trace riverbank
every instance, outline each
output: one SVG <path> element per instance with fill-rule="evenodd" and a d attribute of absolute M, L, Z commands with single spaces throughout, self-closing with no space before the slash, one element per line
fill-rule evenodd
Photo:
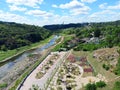
<path fill-rule="evenodd" d="M 52 37 L 53 39 L 53 36 L 50 36 L 50 37 L 44 40 L 37 43 L 32 44 L 29 46 L 25 46 L 17 49 L 5 51 L 6 52 L 0 51 L 0 64 L 2 64 L 13 59 L 17 57 L 25 52 L 36 49 L 37 48 L 43 45 L 51 40 Z"/>
<path fill-rule="evenodd" d="M 49 55 L 49 52 L 53 49 L 55 45 L 60 44 L 55 42 L 57 41 L 50 40 L 51 43 L 50 43 L 51 44 L 46 46 L 48 47 L 43 47 L 42 45 L 41 49 L 39 48 L 38 50 L 41 50 L 42 49 L 43 51 L 43 48 L 47 49 L 45 50 L 38 54 L 40 55 L 37 56 L 40 56 L 39 59 L 35 60 L 36 61 L 32 60 L 34 61 L 28 60 L 28 58 L 27 58 L 24 60 L 20 62 L 16 63 L 15 67 L 10 70 L 8 76 L 7 74 L 5 78 L 4 79 L 4 81 L 2 78 L 2 83 L 6 82 L 4 83 L 8 82 L 9 84 L 8 84 L 7 88 L 10 89 L 12 86 L 12 88 L 11 90 L 15 90 L 16 89 L 12 89 L 14 88 L 16 88 L 22 81 L 23 79 L 24 81 L 25 77 L 29 75 L 34 68 L 36 68 L 37 64 L 38 66 L 40 62 L 41 63 L 43 59 L 43 56 L 45 59 L 44 55 L 45 53 L 45 57 L 48 53 Z M 54 45 L 52 43 L 53 42 L 57 43 Z M 61 42 L 62 41 L 62 37 L 60 41 Z M 35 50 L 37 52 L 35 54 L 39 53 Z M 10 82 L 9 81 L 11 82 L 13 83 L 9 83 Z M 52 45 L 54 46 L 51 46 Z M 11 80 L 12 78 L 12 81 Z"/>
<path fill-rule="evenodd" d="M 30 73 L 44 60 L 44 58 L 46 58 L 50 52 L 50 50 L 44 50 L 46 51 L 42 52 L 43 54 L 41 58 L 37 61 L 35 63 L 31 64 L 29 68 L 26 69 L 22 75 L 20 75 L 20 77 L 16 80 L 8 87 L 6 88 L 9 90 L 16 90 L 17 88 L 18 86 L 18 89 L 21 84 L 19 84 L 24 82 L 25 79 L 26 81 L 27 75 L 28 77 Z"/>

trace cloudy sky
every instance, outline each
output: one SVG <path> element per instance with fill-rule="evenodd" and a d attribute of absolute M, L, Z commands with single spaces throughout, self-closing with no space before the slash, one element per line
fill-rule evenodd
<path fill-rule="evenodd" d="M 120 0 L 0 0 L 0 21 L 4 21 L 21 23 L 32 24 L 42 26 L 48 24 L 62 24 L 63 22 L 66 23 L 72 23 L 91 22 L 96 22 L 111 21 L 120 20 Z"/>

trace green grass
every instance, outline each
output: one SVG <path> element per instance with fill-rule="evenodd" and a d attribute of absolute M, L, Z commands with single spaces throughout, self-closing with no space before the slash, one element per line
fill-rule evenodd
<path fill-rule="evenodd" d="M 7 58 L 12 57 L 14 55 L 19 54 L 25 51 L 39 47 L 46 43 L 51 39 L 54 37 L 52 36 L 50 36 L 50 37 L 42 41 L 32 44 L 28 46 L 26 46 L 12 50 L 4 51 L 0 51 L 0 61 L 2 61 Z"/>
<path fill-rule="evenodd" d="M 72 35 L 68 35 L 63 37 L 65 38 L 64 39 L 60 44 L 56 45 L 52 51 L 56 51 L 60 50 L 60 47 L 61 49 L 64 44 L 64 42 L 65 42 L 72 39 L 74 36 Z"/>
<path fill-rule="evenodd" d="M 7 84 L 5 83 L 1 84 L 0 85 L 0 89 L 3 88 L 7 87 Z"/>

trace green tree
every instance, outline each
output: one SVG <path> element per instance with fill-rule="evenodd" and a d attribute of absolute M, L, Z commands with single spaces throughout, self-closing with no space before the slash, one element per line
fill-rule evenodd
<path fill-rule="evenodd" d="M 98 29 L 97 28 L 94 32 L 94 36 L 97 37 L 99 37 L 101 35 L 101 31 Z"/>
<path fill-rule="evenodd" d="M 2 51 L 7 51 L 7 49 L 5 45 L 2 45 L 1 48 Z"/>

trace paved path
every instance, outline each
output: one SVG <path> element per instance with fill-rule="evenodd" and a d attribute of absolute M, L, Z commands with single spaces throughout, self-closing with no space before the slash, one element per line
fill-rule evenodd
<path fill-rule="evenodd" d="M 37 85 L 42 89 L 44 89 L 44 86 L 47 82 L 52 73 L 59 63 L 60 60 L 64 57 L 65 53 L 66 52 L 60 52 L 60 58 L 57 60 L 56 61 L 54 64 L 47 72 L 41 79 L 36 79 L 35 77 L 36 75 L 42 67 L 46 64 L 49 59 L 51 55 L 50 55 L 37 67 L 28 77 L 24 83 L 20 90 L 30 90 L 28 89 L 32 87 L 32 85 Z"/>

